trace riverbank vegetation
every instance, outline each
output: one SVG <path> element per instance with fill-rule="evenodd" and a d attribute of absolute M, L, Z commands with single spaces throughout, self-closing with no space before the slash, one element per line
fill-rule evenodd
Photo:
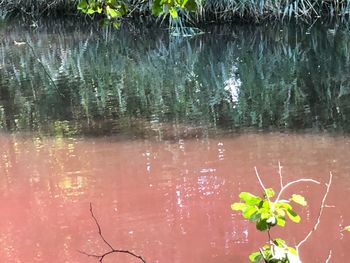
<path fill-rule="evenodd" d="M 52 16 L 75 15 L 79 14 L 77 6 L 80 5 L 80 9 L 84 10 L 85 3 L 89 4 L 89 8 L 86 9 L 86 13 L 104 13 L 108 16 L 113 17 L 120 17 L 124 16 L 134 18 L 138 18 L 141 16 L 151 17 L 153 12 L 154 15 L 165 15 L 169 14 L 173 17 L 180 16 L 186 20 L 195 23 L 229 21 L 237 19 L 244 22 L 257 22 L 267 20 L 284 20 L 292 18 L 303 19 L 308 19 L 326 16 L 329 17 L 339 17 L 344 18 L 348 16 L 350 11 L 350 0 L 336 0 L 332 1 L 326 0 L 279 0 L 275 1 L 269 0 L 209 0 L 201 1 L 197 0 L 187 1 L 177 0 L 164 2 L 160 0 L 156 0 L 152 1 L 148 0 L 104 1 L 99 6 L 107 3 L 111 8 L 97 12 L 97 5 L 96 12 L 92 12 L 91 3 L 100 2 L 100 1 L 72 0 L 4 0 L 0 2 L 0 18 L 20 15 L 34 19 L 44 16 Z M 114 7 L 119 12 L 123 9 L 123 13 L 117 13 L 113 11 Z"/>

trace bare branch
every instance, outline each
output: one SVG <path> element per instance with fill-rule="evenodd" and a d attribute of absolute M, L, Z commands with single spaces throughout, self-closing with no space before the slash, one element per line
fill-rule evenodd
<path fill-rule="evenodd" d="M 261 179 L 257 170 L 256 166 L 254 167 L 256 176 L 260 184 L 264 191 L 266 190 L 266 189 Z"/>
<path fill-rule="evenodd" d="M 329 263 L 331 259 L 332 255 L 332 250 L 330 250 L 329 253 L 328 257 L 325 263 Z"/>
<path fill-rule="evenodd" d="M 78 250 L 78 252 L 85 255 L 89 257 L 93 257 L 99 259 L 103 256 L 101 255 L 89 254 L 84 251 Z"/>
<path fill-rule="evenodd" d="M 122 253 L 130 255 L 136 258 L 137 258 L 144 263 L 148 263 L 142 257 L 142 256 L 136 254 L 128 250 L 116 249 L 114 249 L 110 243 L 105 239 L 102 233 L 101 228 L 93 212 L 92 203 L 90 203 L 90 211 L 92 218 L 93 218 L 96 225 L 97 226 L 99 235 L 103 241 L 110 249 L 110 250 L 101 255 L 91 254 L 87 253 L 83 251 L 79 251 L 79 253 L 83 254 L 90 257 L 93 257 L 99 260 L 99 262 L 103 262 L 103 259 L 107 256 L 114 253 Z"/>
<path fill-rule="evenodd" d="M 279 160 L 278 164 L 279 168 L 278 170 L 280 181 L 280 185 L 282 191 L 283 186 L 283 182 L 282 171 L 283 166 L 282 168 L 281 164 Z"/>
<path fill-rule="evenodd" d="M 256 176 L 266 196 L 266 197 L 270 203 L 270 200 L 265 187 L 261 179 L 257 170 L 256 166 L 254 167 Z"/>
<path fill-rule="evenodd" d="M 301 178 L 303 179 L 297 179 L 299 180 L 292 181 L 288 183 L 284 186 L 281 189 L 275 201 L 276 204 L 280 199 L 282 195 L 282 194 L 286 189 L 292 185 L 302 182 L 310 182 L 318 184 L 319 184 L 321 183 L 317 181 L 312 179 L 307 179 Z"/>
<path fill-rule="evenodd" d="M 96 226 L 97 226 L 99 235 L 106 245 L 112 250 L 114 250 L 114 248 L 107 242 L 102 234 L 101 228 L 93 212 L 92 202 L 91 204 L 90 202 L 90 211 L 91 215 L 95 222 Z"/>
<path fill-rule="evenodd" d="M 303 240 L 302 240 L 296 245 L 296 249 L 299 255 L 299 250 L 300 246 L 306 242 L 310 237 L 317 229 L 320 223 L 320 220 L 324 210 L 325 206 L 325 204 L 329 191 L 332 182 L 332 178 L 333 176 L 331 172 L 330 171 L 329 182 L 325 185 L 327 186 L 326 191 L 321 202 L 321 204 L 318 216 L 316 222 L 314 226 L 306 236 Z M 328 257 L 330 260 L 331 255 L 331 251 L 330 253 L 330 256 Z"/>

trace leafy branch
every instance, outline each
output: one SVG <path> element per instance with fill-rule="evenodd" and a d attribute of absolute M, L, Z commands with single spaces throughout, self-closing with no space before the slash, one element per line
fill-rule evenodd
<path fill-rule="evenodd" d="M 120 20 L 125 17 L 128 13 L 128 6 L 121 0 L 102 0 L 104 1 L 96 0 L 80 0 L 77 7 L 78 11 L 80 11 L 88 15 L 98 14 L 104 17 L 104 20 L 101 21 L 104 25 L 112 23 L 114 27 L 118 28 L 120 25 Z"/>
<path fill-rule="evenodd" d="M 117 28 L 120 26 L 120 21 L 133 11 L 129 12 L 129 7 L 126 1 L 120 0 L 79 0 L 77 10 L 88 15 L 92 15 L 96 14 L 100 15 L 104 18 L 101 22 L 105 25 L 112 23 L 113 26 Z M 197 11 L 199 7 L 203 4 L 201 0 L 152 0 L 150 6 L 150 12 L 155 16 L 165 18 L 168 14 L 171 19 L 178 19 L 179 13 L 183 13 L 183 14 Z"/>
<path fill-rule="evenodd" d="M 109 247 L 109 250 L 106 252 L 100 255 L 87 253 L 83 251 L 79 251 L 80 253 L 90 257 L 93 257 L 99 260 L 99 262 L 103 262 L 104 258 L 109 255 L 116 253 L 122 253 L 127 254 L 136 258 L 140 260 L 141 262 L 146 263 L 147 263 L 143 257 L 132 252 L 128 250 L 122 249 L 115 249 L 105 238 L 102 233 L 102 231 L 99 223 L 94 214 L 93 210 L 92 203 L 90 203 L 90 213 L 95 223 L 98 230 L 98 233 L 103 242 Z"/>
<path fill-rule="evenodd" d="M 239 195 L 241 202 L 234 203 L 230 206 L 233 210 L 241 212 L 243 217 L 254 223 L 259 231 L 267 231 L 268 242 L 257 251 L 250 254 L 249 258 L 251 262 L 258 263 L 262 261 L 272 263 L 301 263 L 299 249 L 310 237 L 317 229 L 319 225 L 321 217 L 326 206 L 326 201 L 332 181 L 332 173 L 330 173 L 329 181 L 326 185 L 326 191 L 323 197 L 316 223 L 304 239 L 299 242 L 295 247 L 288 246 L 284 240 L 280 238 L 273 239 L 270 233 L 270 229 L 275 226 L 285 227 L 287 217 L 295 223 L 299 223 L 301 220 L 300 216 L 294 211 L 293 207 L 294 203 L 306 207 L 307 203 L 304 197 L 298 194 L 293 194 L 287 199 L 282 199 L 282 196 L 286 189 L 295 184 L 300 183 L 310 183 L 321 184 L 317 181 L 312 179 L 307 179 L 303 178 L 284 184 L 282 173 L 282 167 L 279 162 L 279 168 L 278 170 L 280 182 L 280 189 L 277 196 L 272 188 L 266 188 L 255 166 L 255 174 L 259 183 L 263 190 L 263 196 L 259 197 L 247 192 L 241 192 Z M 330 261 L 332 254 L 331 250 L 326 262 Z"/>

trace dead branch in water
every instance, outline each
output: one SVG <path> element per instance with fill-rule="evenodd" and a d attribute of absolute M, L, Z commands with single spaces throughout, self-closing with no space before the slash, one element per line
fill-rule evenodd
<path fill-rule="evenodd" d="M 93 210 L 92 203 L 90 203 L 90 209 L 91 217 L 93 218 L 96 225 L 98 229 L 98 233 L 101 238 L 105 244 L 109 247 L 110 250 L 100 255 L 94 254 L 90 254 L 83 251 L 79 251 L 80 253 L 90 257 L 93 257 L 99 260 L 99 262 L 103 262 L 103 259 L 107 256 L 116 253 L 122 253 L 127 254 L 134 257 L 138 259 L 144 263 L 147 263 L 143 257 L 132 252 L 128 250 L 120 249 L 115 249 L 105 238 L 102 233 L 102 231 L 99 223 L 94 214 Z"/>

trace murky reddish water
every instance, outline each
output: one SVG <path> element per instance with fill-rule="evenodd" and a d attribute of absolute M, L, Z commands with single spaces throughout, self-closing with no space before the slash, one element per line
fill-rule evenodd
<path fill-rule="evenodd" d="M 266 240 L 265 234 L 257 233 L 252 225 L 230 210 L 230 204 L 238 199 L 239 191 L 249 191 L 260 194 L 260 187 L 255 179 L 253 167 L 257 166 L 267 186 L 278 187 L 277 163 L 281 160 L 285 181 L 305 177 L 327 182 L 330 170 L 335 175 L 328 204 L 336 207 L 326 209 L 318 230 L 301 250 L 303 262 L 325 262 L 329 249 L 333 250 L 332 262 L 347 262 L 350 257 L 350 234 L 339 233 L 343 226 L 350 225 L 350 210 L 348 205 L 350 197 L 350 138 L 306 135 L 251 134 L 217 139 L 186 140 L 175 143 L 142 141 L 119 141 L 113 138 L 103 139 L 65 140 L 59 139 L 36 139 L 11 135 L 0 135 L 0 262 L 98 262 L 81 254 L 77 250 L 99 254 L 107 249 L 99 238 L 96 227 L 89 213 L 89 202 L 93 202 L 94 210 L 107 240 L 117 248 L 126 248 L 140 254 L 149 262 L 211 263 L 248 262 L 247 256 Z M 297 225 L 290 223 L 280 235 L 292 244 L 302 239 L 313 225 L 325 187 L 307 184 L 294 187 L 290 192 L 300 192 L 306 196 L 310 204 L 308 208 L 299 209 L 304 223 Z M 130 256 L 117 255 L 108 257 L 105 262 L 140 262 Z"/>

